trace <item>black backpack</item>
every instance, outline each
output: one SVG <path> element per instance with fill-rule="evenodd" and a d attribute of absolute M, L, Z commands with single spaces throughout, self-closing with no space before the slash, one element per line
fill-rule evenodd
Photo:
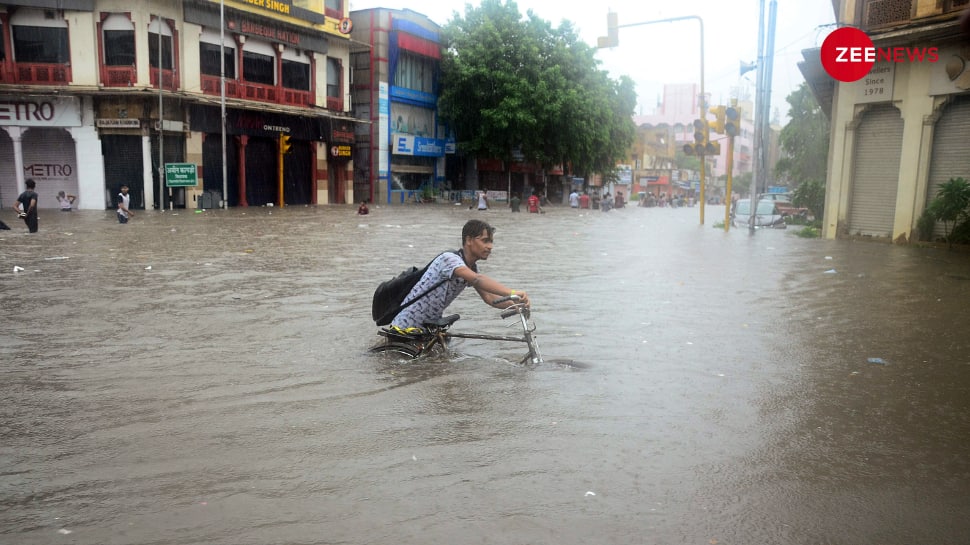
<path fill-rule="evenodd" d="M 444 283 L 447 279 L 441 280 L 425 291 L 405 304 L 401 304 L 428 269 L 431 263 L 430 261 L 426 266 L 421 269 L 413 266 L 391 279 L 381 283 L 374 292 L 372 307 L 372 317 L 378 326 L 388 325 L 405 308 L 416 302 Z M 451 252 L 458 254 L 458 250 Z"/>

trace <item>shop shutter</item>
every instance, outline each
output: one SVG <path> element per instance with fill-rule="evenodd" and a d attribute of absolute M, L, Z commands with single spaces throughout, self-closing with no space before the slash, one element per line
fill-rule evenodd
<path fill-rule="evenodd" d="M 130 205 L 131 209 L 143 209 L 145 205 L 142 151 L 143 147 L 141 135 L 103 134 L 100 136 L 104 163 L 106 194 L 105 206 L 109 209 L 117 208 L 115 197 L 119 192 L 122 185 L 129 185 Z"/>
<path fill-rule="evenodd" d="M 962 177 L 970 180 L 970 97 L 965 96 L 958 99 L 946 107 L 941 117 L 935 126 L 927 192 L 927 205 L 935 198 L 941 186 L 951 178 Z M 946 234 L 943 222 L 937 222 L 933 232 L 933 240 L 942 239 Z"/>
<path fill-rule="evenodd" d="M 855 154 L 848 215 L 849 234 L 890 238 L 892 234 L 898 184 L 903 128 L 903 122 L 897 109 L 889 104 L 878 106 L 866 112 L 856 131 Z"/>
<path fill-rule="evenodd" d="M 38 208 L 58 208 L 57 193 L 62 190 L 69 194 L 77 195 L 78 191 L 76 151 L 74 142 L 71 136 L 66 130 L 57 128 L 32 128 L 24 133 L 22 142 L 24 166 L 24 178 L 35 179 L 38 196 Z"/>
<path fill-rule="evenodd" d="M 0 130 L 0 207 L 5 208 L 12 208 L 19 194 L 17 189 L 13 142 L 4 130 Z"/>

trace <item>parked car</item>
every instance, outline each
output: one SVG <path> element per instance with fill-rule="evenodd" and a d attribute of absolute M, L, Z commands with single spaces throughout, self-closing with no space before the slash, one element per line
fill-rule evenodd
<path fill-rule="evenodd" d="M 757 208 L 755 212 L 755 228 L 766 228 L 783 229 L 787 228 L 787 224 L 785 220 L 785 215 L 780 211 L 777 203 L 772 200 L 759 200 L 757 204 Z M 737 227 L 750 227 L 751 205 L 751 199 L 740 199 L 735 203 L 731 216 L 732 226 Z"/>
<path fill-rule="evenodd" d="M 782 215 L 793 216 L 798 216 L 805 218 L 809 218 L 809 210 L 804 207 L 796 207 L 793 203 L 793 194 L 789 192 L 781 193 L 763 193 L 759 195 L 759 200 L 767 200 L 774 201 Z"/>

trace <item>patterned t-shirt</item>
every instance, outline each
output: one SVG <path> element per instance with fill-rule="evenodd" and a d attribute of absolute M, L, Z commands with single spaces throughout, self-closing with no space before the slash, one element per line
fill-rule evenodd
<path fill-rule="evenodd" d="M 413 304 L 402 310 L 393 320 L 391 325 L 405 329 L 409 327 L 423 327 L 424 323 L 440 319 L 444 311 L 465 288 L 467 284 L 464 280 L 454 275 L 455 269 L 468 266 L 460 255 L 452 252 L 445 252 L 433 260 L 426 272 L 414 287 L 405 299 L 404 303 L 423 293 L 440 281 L 447 278 L 448 280 Z M 477 267 L 472 266 L 472 270 L 477 272 Z"/>

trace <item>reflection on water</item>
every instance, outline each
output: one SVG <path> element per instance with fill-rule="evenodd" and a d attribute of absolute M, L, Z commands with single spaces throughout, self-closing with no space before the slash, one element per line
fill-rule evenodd
<path fill-rule="evenodd" d="M 461 206 L 373 207 L 371 216 L 357 218 L 352 207 L 146 212 L 122 227 L 109 212 L 42 213 L 40 233 L 28 236 L 9 213 L 1 217 L 15 230 L 0 232 L 0 294 L 7 325 L 0 335 L 0 542 L 21 543 L 465 543 L 957 543 L 969 534 L 970 426 L 970 342 L 964 334 L 970 285 L 968 256 L 939 250 L 844 241 L 803 240 L 783 231 L 730 233 L 697 225 L 697 209 L 625 209 L 604 214 L 551 207 L 546 215 L 469 211 Z M 375 284 L 460 243 L 460 227 L 467 218 L 484 218 L 498 227 L 494 252 L 482 270 L 531 295 L 545 363 L 535 368 L 518 367 L 519 348 L 471 338 L 453 344 L 450 355 L 407 363 L 365 353 L 377 338 L 369 311 Z M 451 307 L 463 316 L 454 329 L 502 335 L 507 324 L 469 292 Z M 721 218 L 724 209 L 708 207 L 707 218 Z"/>

